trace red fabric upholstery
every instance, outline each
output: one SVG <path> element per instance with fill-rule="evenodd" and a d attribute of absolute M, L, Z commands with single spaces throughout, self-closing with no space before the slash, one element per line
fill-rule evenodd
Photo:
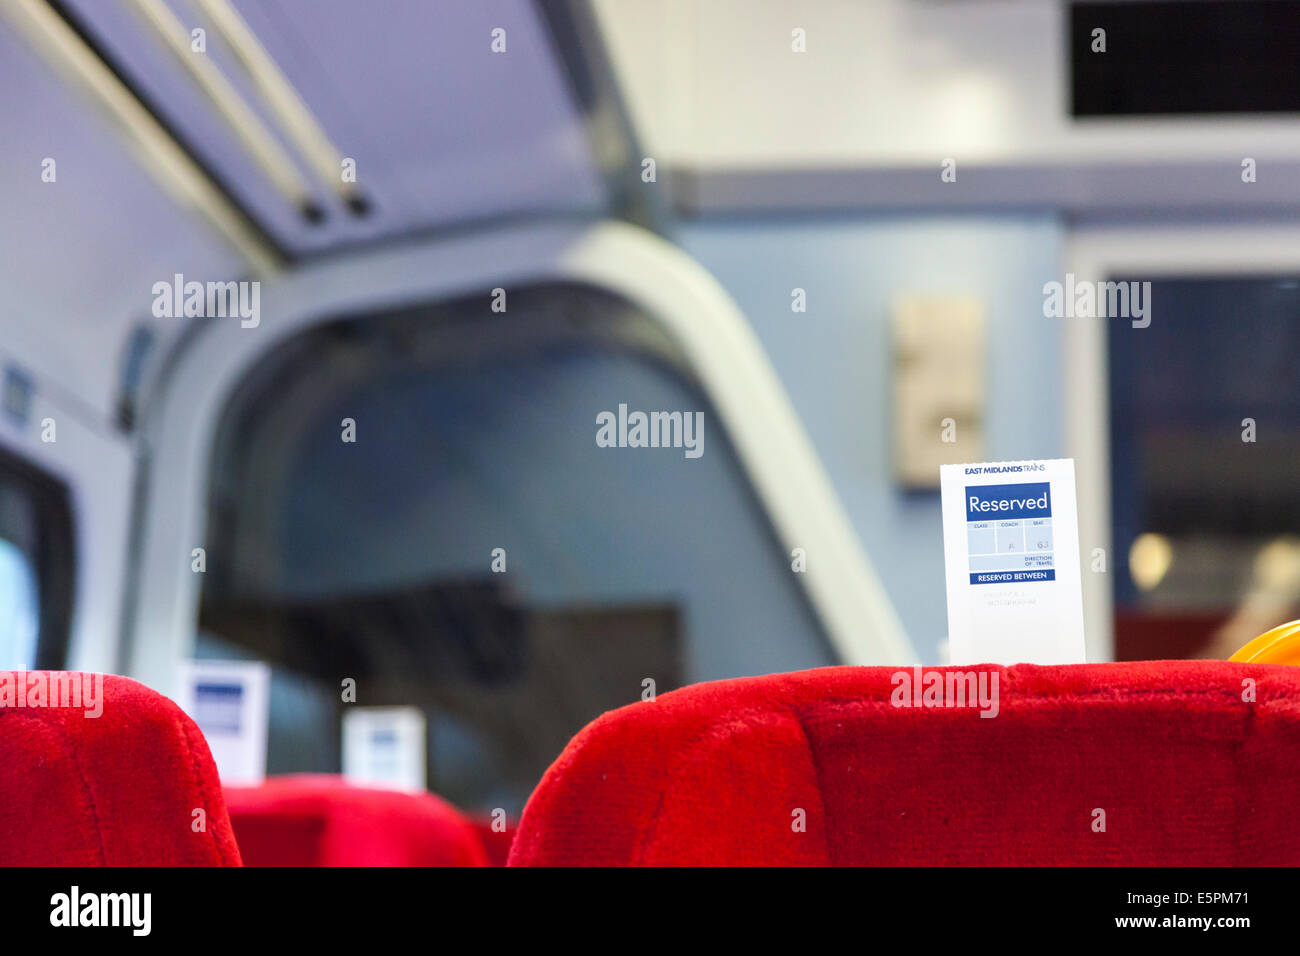
<path fill-rule="evenodd" d="M 515 830 L 511 825 L 500 831 L 494 830 L 491 817 L 485 818 L 475 818 L 471 821 L 485 850 L 487 861 L 490 866 L 502 866 L 506 865 Z"/>
<path fill-rule="evenodd" d="M 487 866 L 486 854 L 472 825 L 454 807 L 433 795 L 352 786 L 339 777 L 326 775 L 292 775 L 269 779 L 259 787 L 227 787 L 226 800 L 245 864 L 253 866 Z"/>
<path fill-rule="evenodd" d="M 608 713 L 580 732 L 546 774 L 525 809 L 509 864 L 1300 864 L 1300 668 L 1207 662 L 1147 662 L 1122 664 L 925 669 L 999 674 L 999 713 L 984 719 L 975 708 L 902 708 L 890 704 L 897 668 L 836 668 L 696 685 Z M 1243 679 L 1255 680 L 1256 702 L 1243 702 Z M 806 833 L 791 828 L 796 808 L 806 812 Z M 1105 832 L 1094 832 L 1097 808 L 1105 811 Z"/>
<path fill-rule="evenodd" d="M 38 681 L 47 687 L 74 679 L 88 686 L 98 675 L 39 672 L 0 672 L 0 865 L 117 866 L 158 865 L 239 865 L 240 860 L 210 752 L 198 728 L 174 703 L 130 678 L 102 676 L 102 714 L 89 716 L 78 688 L 79 706 L 49 706 L 55 695 L 46 692 L 37 704 L 30 693 Z M 22 705 L 14 694 L 18 680 L 27 684 Z"/>

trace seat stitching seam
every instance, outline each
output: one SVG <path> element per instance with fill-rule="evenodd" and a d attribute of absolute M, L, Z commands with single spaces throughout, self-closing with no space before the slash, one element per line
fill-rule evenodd
<path fill-rule="evenodd" d="M 822 825 L 826 865 L 833 865 L 831 852 L 829 812 L 826 807 L 825 792 L 821 762 L 813 746 L 811 738 L 803 721 L 803 713 L 801 708 L 796 707 L 791 709 L 791 714 L 794 719 L 807 746 L 811 765 L 813 769 L 817 795 L 821 805 Z"/>
<path fill-rule="evenodd" d="M 183 718 L 180 723 L 184 743 L 194 777 L 198 795 L 203 802 L 203 807 L 205 814 L 209 814 L 211 801 L 210 796 L 205 785 L 192 739 L 192 728 Z M 229 865 L 229 861 L 227 856 L 220 847 L 211 828 L 214 822 L 210 819 L 206 819 L 204 833 L 209 843 L 212 854 L 224 865 Z"/>

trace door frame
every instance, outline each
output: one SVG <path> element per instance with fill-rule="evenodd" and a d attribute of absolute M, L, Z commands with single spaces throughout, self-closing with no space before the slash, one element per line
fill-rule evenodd
<path fill-rule="evenodd" d="M 1180 222 L 1158 225 L 1085 224 L 1074 226 L 1066 240 L 1066 265 L 1077 282 L 1101 282 L 1119 275 L 1137 279 L 1198 276 L 1295 275 L 1300 272 L 1300 228 L 1275 223 L 1244 223 Z M 1083 589 L 1087 659 L 1094 662 L 1114 659 L 1113 590 L 1109 573 L 1117 573 L 1127 557 L 1114 553 L 1110 487 L 1109 425 L 1110 421 L 1106 323 L 1127 319 L 1066 318 L 1064 377 L 1067 452 L 1075 458 L 1083 568 L 1090 568 L 1092 548 L 1106 549 L 1108 574 L 1083 572 Z M 1151 322 L 1160 322 L 1159 304 L 1151 303 Z"/>
<path fill-rule="evenodd" d="M 849 664 L 913 664 L 917 659 L 900 621 L 755 333 L 722 288 L 701 266 L 676 247 L 642 229 L 618 221 L 594 224 L 548 223 L 494 229 L 475 236 L 364 252 L 309 265 L 263 283 L 261 323 L 246 329 L 236 320 L 209 318 L 153 385 L 142 428 L 145 473 L 139 500 L 140 536 L 124 662 L 128 673 L 165 692 L 173 686 L 177 664 L 192 654 L 199 603 L 199 580 L 191 568 L 191 549 L 203 546 L 212 444 L 228 399 L 254 364 L 299 332 L 339 318 L 481 293 L 487 312 L 493 289 L 552 281 L 577 281 L 605 289 L 639 306 L 675 340 L 714 406 L 783 548 L 807 551 L 807 571 L 797 575 L 839 658 Z"/>

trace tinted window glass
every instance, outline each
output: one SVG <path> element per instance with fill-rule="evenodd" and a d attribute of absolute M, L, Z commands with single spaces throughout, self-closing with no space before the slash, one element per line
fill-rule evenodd
<path fill-rule="evenodd" d="M 15 458 L 0 454 L 0 669 L 60 668 L 65 666 L 73 580 L 71 524 L 66 492 L 59 483 Z"/>
<path fill-rule="evenodd" d="M 1300 281 L 1293 277 L 1164 278 L 1153 281 L 1149 300 L 1160 303 L 1159 317 L 1142 329 L 1122 320 L 1109 322 L 1112 494 L 1117 560 L 1115 579 L 1117 656 L 1121 659 L 1227 657 L 1253 637 L 1300 614 L 1300 393 L 1295 387 L 1295 369 L 1300 361 Z"/>
<path fill-rule="evenodd" d="M 226 415 L 216 449 L 200 651 L 211 656 L 258 656 L 273 664 L 270 771 L 339 769 L 340 682 L 356 679 L 359 705 L 417 705 L 427 718 L 429 785 L 466 807 L 520 807 L 544 769 L 582 725 L 602 712 L 688 682 L 832 664 L 830 647 L 707 399 L 655 324 L 614 298 L 583 288 L 511 290 L 507 314 L 491 314 L 483 305 L 490 297 L 324 327 L 292 343 L 251 377 Z M 703 424 L 670 447 L 602 447 L 597 440 L 599 414 L 678 413 Z"/>
<path fill-rule="evenodd" d="M 39 625 L 39 594 L 35 571 L 29 556 L 11 541 L 0 538 L 0 669 L 9 670 L 28 669 L 34 666 Z"/>

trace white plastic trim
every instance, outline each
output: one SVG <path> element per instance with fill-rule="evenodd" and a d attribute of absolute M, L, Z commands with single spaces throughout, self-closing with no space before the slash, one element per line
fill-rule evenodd
<path fill-rule="evenodd" d="M 728 295 L 701 266 L 670 244 L 630 225 L 604 222 L 596 225 L 536 225 L 499 230 L 467 238 L 364 253 L 285 274 L 263 284 L 261 322 L 257 328 L 242 328 L 238 319 L 201 319 L 212 323 L 182 355 L 151 406 L 144 433 L 151 455 L 129 673 L 165 692 L 171 688 L 176 663 L 191 653 L 197 612 L 198 578 L 190 569 L 190 549 L 203 545 L 211 440 L 226 402 L 251 366 L 291 335 L 333 319 L 476 292 L 491 290 L 544 281 L 582 281 L 623 296 L 660 322 L 678 342 L 714 404 L 785 549 L 804 548 L 808 556 L 807 572 L 798 575 L 843 662 L 855 664 L 911 664 L 917 657 L 775 373 L 752 330 Z"/>

